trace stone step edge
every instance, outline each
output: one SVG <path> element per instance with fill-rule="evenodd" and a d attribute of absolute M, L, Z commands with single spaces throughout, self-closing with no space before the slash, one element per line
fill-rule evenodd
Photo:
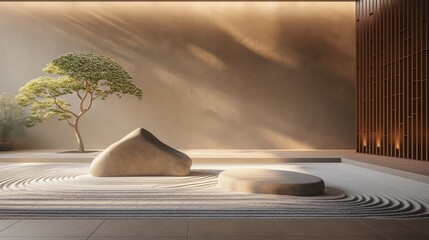
<path fill-rule="evenodd" d="M 293 163 L 341 163 L 341 157 L 322 157 L 318 158 L 296 157 L 291 158 L 287 157 L 260 157 L 256 158 L 242 157 L 221 157 L 217 158 L 209 157 L 194 157 L 192 159 L 193 163 L 288 163 L 286 162 Z M 57 163 L 80 162 L 91 162 L 95 157 L 66 158 L 68 157 L 34 157 L 30 158 L 22 157 L 11 157 L 9 158 L 5 157 L 0 159 L 0 163 L 3 162 L 8 163 L 13 162 L 17 162 L 21 163 L 28 162 L 34 163 L 39 162 Z"/>

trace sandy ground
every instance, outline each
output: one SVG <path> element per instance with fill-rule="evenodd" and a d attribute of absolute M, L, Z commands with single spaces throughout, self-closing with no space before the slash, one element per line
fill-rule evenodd
<path fill-rule="evenodd" d="M 0 218 L 17 218 L 21 219 L 42 218 L 77 218 L 82 219 L 113 218 L 226 218 L 383 218 L 424 218 L 429 216 L 429 184 L 412 180 L 343 163 L 284 163 L 262 164 L 211 164 L 197 163 L 192 166 L 192 175 L 185 177 L 142 177 L 96 178 L 91 176 L 88 171 L 89 163 L 0 163 Z M 217 175 L 225 169 L 240 168 L 261 168 L 294 171 L 315 175 L 323 179 L 327 187 L 324 195 L 316 197 L 301 197 L 237 193 L 229 191 L 217 185 Z"/>

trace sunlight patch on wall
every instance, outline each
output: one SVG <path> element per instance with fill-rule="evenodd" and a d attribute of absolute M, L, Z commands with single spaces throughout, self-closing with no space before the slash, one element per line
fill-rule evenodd
<path fill-rule="evenodd" d="M 216 19 L 216 21 L 220 27 L 233 36 L 234 39 L 261 56 L 288 67 L 295 68 L 299 67 L 299 63 L 298 60 L 291 57 L 287 55 L 283 54 L 276 49 L 270 47 L 270 45 L 260 41 L 247 35 L 238 28 L 231 25 L 227 22 L 220 19 Z"/>
<path fill-rule="evenodd" d="M 282 148 L 286 145 L 293 149 L 313 149 L 314 147 L 290 136 L 285 135 L 278 132 L 265 127 L 260 126 L 256 126 L 254 129 L 267 141 L 268 141 L 276 148 Z"/>
<path fill-rule="evenodd" d="M 176 89 L 180 93 L 187 97 L 190 103 L 195 104 L 200 110 L 213 112 L 221 116 L 226 119 L 237 119 L 239 113 L 235 103 L 233 99 L 228 95 L 218 90 L 213 89 L 209 89 L 195 85 L 191 84 L 187 81 L 163 68 L 157 66 L 153 66 L 153 70 L 156 76 L 164 83 L 171 87 L 171 89 Z"/>
<path fill-rule="evenodd" d="M 224 71 L 226 68 L 226 66 L 221 59 L 220 59 L 213 54 L 206 50 L 194 44 L 187 44 L 187 47 L 192 55 L 205 63 L 215 69 L 220 71 Z"/>

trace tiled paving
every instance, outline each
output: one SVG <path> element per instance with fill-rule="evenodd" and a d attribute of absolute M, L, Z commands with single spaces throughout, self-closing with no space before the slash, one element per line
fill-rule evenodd
<path fill-rule="evenodd" d="M 225 220 L 216 220 L 97 220 L 29 220 L 15 221 L 1 220 L 0 225 L 6 228 L 0 231 L 0 240 L 25 240 L 29 239 L 60 240 L 135 240 L 139 239 L 148 240 L 276 240 L 338 239 L 351 240 L 389 240 L 403 239 L 412 240 L 429 239 L 429 219 L 424 220 L 314 220 Z"/>
<path fill-rule="evenodd" d="M 0 231 L 1 231 L 11 226 L 12 225 L 17 223 L 19 221 L 15 220 L 3 220 L 1 221 L 0 222 Z"/>
<path fill-rule="evenodd" d="M 188 230 L 188 221 L 178 220 L 174 221 L 160 220 L 153 220 L 137 221 L 133 220 L 117 220 L 113 221 L 105 221 L 91 236 L 98 237 L 112 236 L 121 237 L 143 236 L 148 237 L 186 237 Z"/>
<path fill-rule="evenodd" d="M 271 220 L 209 220 L 205 221 L 189 221 L 189 230 L 188 235 L 192 237 L 258 237 L 280 237 L 284 236 L 280 228 L 277 226 L 275 221 Z"/>
<path fill-rule="evenodd" d="M 92 234 L 103 222 L 102 220 L 89 220 L 85 221 L 75 220 L 27 220 L 21 221 L 11 225 L 0 232 L 0 237 L 10 236 L 17 237 L 82 237 L 86 237 Z"/>
<path fill-rule="evenodd" d="M 301 236 L 310 237 L 330 237 L 334 236 L 339 237 L 376 237 L 380 235 L 375 231 L 358 221 L 354 220 L 341 220 L 343 221 L 327 220 L 322 221 L 314 220 L 284 220 L 282 221 L 276 221 L 279 228 L 283 231 L 286 236 L 291 237 L 303 237 Z"/>

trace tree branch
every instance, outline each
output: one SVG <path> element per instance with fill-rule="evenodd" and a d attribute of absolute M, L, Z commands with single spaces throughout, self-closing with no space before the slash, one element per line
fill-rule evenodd
<path fill-rule="evenodd" d="M 75 117 L 78 117 L 78 115 L 77 115 L 71 111 L 63 108 L 57 101 L 56 97 L 54 97 L 54 102 L 57 107 L 63 111 L 71 114 Z"/>
<path fill-rule="evenodd" d="M 82 100 L 82 96 L 81 96 L 79 91 L 78 90 L 74 91 L 76 92 L 80 100 Z"/>
<path fill-rule="evenodd" d="M 101 96 L 101 94 L 98 95 L 94 96 L 96 97 L 92 97 L 92 100 L 95 100 Z"/>
<path fill-rule="evenodd" d="M 84 94 L 86 95 L 81 99 L 79 106 L 80 110 L 80 112 L 84 112 L 83 106 L 84 100 L 85 102 L 86 96 L 88 94 Z"/>
<path fill-rule="evenodd" d="M 90 92 L 90 96 L 88 105 L 87 106 L 84 110 L 85 112 L 90 111 L 88 110 L 92 107 L 93 99 L 94 101 L 93 95 L 93 94 L 94 93 Z"/>
<path fill-rule="evenodd" d="M 95 97 L 92 95 L 91 95 L 93 100 L 97 99 L 98 98 L 104 94 L 105 94 L 106 91 L 100 91 L 99 94 L 96 94 Z"/>
<path fill-rule="evenodd" d="M 75 126 L 71 123 L 70 122 L 68 119 L 66 120 L 69 126 L 70 125 L 72 127 L 73 127 Z"/>
<path fill-rule="evenodd" d="M 89 90 L 88 87 L 88 82 L 86 81 L 84 83 L 85 91 L 85 95 L 84 95 L 82 99 L 81 97 L 80 108 L 80 112 L 85 112 L 85 110 L 83 106 L 84 103 L 88 95 Z"/>

